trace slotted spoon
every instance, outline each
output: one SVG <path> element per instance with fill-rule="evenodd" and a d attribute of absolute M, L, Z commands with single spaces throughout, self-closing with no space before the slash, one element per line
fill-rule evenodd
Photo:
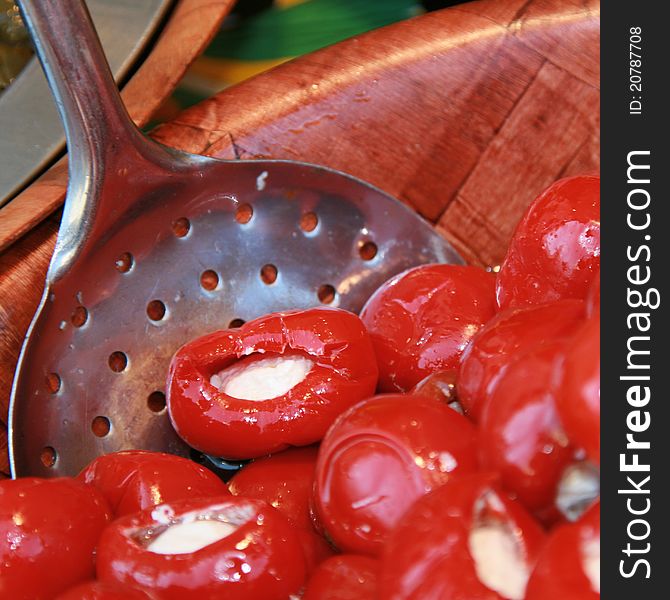
<path fill-rule="evenodd" d="M 66 128 L 69 156 L 69 184 L 62 224 L 47 277 L 43 299 L 31 325 L 19 359 L 11 397 L 9 420 L 10 462 L 13 476 L 72 476 L 97 455 L 123 449 L 140 448 L 188 455 L 189 449 L 173 432 L 166 413 L 164 390 L 167 366 L 174 351 L 190 338 L 274 311 L 312 306 L 325 303 L 357 312 L 374 289 L 389 277 L 409 267 L 430 262 L 462 262 L 455 250 L 413 211 L 381 191 L 350 176 L 323 167 L 288 161 L 223 161 L 173 150 L 146 139 L 130 120 L 115 87 L 84 3 L 80 0 L 23 0 L 20 5 Z"/>

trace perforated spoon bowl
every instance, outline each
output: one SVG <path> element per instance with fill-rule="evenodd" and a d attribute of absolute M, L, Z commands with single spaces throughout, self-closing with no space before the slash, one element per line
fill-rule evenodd
<path fill-rule="evenodd" d="M 63 219 L 41 303 L 28 332 L 18 364 L 11 397 L 9 421 L 10 462 L 13 476 L 72 476 L 97 455 L 123 449 L 138 448 L 188 455 L 189 449 L 175 434 L 166 415 L 164 389 L 168 362 L 176 349 L 193 337 L 271 312 L 326 303 L 357 312 L 380 283 L 409 267 L 430 262 L 462 262 L 455 250 L 413 211 L 381 191 L 350 176 L 323 167 L 288 161 L 223 161 L 173 150 L 145 138 L 129 119 L 115 87 L 84 3 L 80 0 L 22 0 L 22 10 L 63 119 L 68 140 L 70 177 Z"/>

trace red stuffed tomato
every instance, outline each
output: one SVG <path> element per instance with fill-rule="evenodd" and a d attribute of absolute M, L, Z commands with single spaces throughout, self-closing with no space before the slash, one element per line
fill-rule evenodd
<path fill-rule="evenodd" d="M 23 479 L 0 481 L 0 597 L 15 600 L 49 600 L 62 591 L 93 576 L 95 550 L 100 534 L 112 516 L 106 501 L 99 491 L 73 479 L 61 478 L 46 480 L 34 478 Z"/>
<path fill-rule="evenodd" d="M 600 596 L 600 503 L 593 505 L 576 523 L 559 526 L 552 531 L 541 553 L 537 564 L 528 583 L 526 600 L 598 600 Z"/>
<path fill-rule="evenodd" d="M 478 422 L 501 372 L 513 358 L 537 346 L 573 335 L 584 320 L 584 302 L 577 300 L 564 300 L 535 307 L 512 309 L 500 312 L 479 331 L 462 357 L 457 384 L 458 398 L 467 415 Z"/>
<path fill-rule="evenodd" d="M 350 406 L 374 393 L 378 373 L 371 341 L 360 319 L 350 312 L 329 308 L 313 309 L 272 314 L 247 323 L 238 329 L 219 331 L 190 342 L 178 350 L 170 364 L 167 401 L 170 418 L 177 432 L 188 444 L 205 453 L 235 459 L 252 458 L 276 452 L 292 446 L 305 446 L 320 440 L 337 415 Z"/>
<path fill-rule="evenodd" d="M 555 504 L 559 482 L 564 471 L 573 461 L 573 450 L 569 445 L 558 416 L 555 403 L 557 387 L 555 370 L 567 342 L 554 342 L 534 349 L 516 358 L 501 375 L 483 414 L 480 423 L 479 453 L 482 466 L 487 470 L 500 473 L 502 486 L 512 493 L 528 509 L 541 516 L 550 520 L 558 514 Z"/>
<path fill-rule="evenodd" d="M 505 258 L 497 276 L 496 289 L 498 305 L 503 309 L 516 306 L 534 305 L 566 298 L 584 299 L 594 275 L 599 269 L 600 261 L 600 178 L 596 176 L 577 176 L 560 180 L 549 187 L 532 203 L 516 228 Z"/>
<path fill-rule="evenodd" d="M 381 286 L 368 300 L 361 313 L 361 317 L 371 336 L 380 371 L 379 390 L 385 392 L 407 391 L 428 375 L 436 371 L 456 368 L 461 354 L 475 333 L 495 313 L 494 276 L 477 267 L 436 264 L 413 268 L 393 278 Z"/>
<path fill-rule="evenodd" d="M 94 486 L 104 493 L 116 517 L 132 513 L 163 503 L 194 497 L 220 496 L 228 494 L 228 488 L 214 473 L 188 459 L 168 454 L 136 450 L 114 452 L 96 458 L 78 475 L 78 479 Z"/>
<path fill-rule="evenodd" d="M 447 482 L 454 474 L 474 472 L 477 468 L 475 428 L 466 418 L 438 401 L 420 396 L 391 394 L 377 396 L 361 403 L 341 415 L 328 432 L 320 446 L 314 494 L 314 510 L 319 523 L 336 546 L 344 552 L 377 556 L 382 550 L 388 534 L 412 503 L 423 494 Z"/>
<path fill-rule="evenodd" d="M 456 477 L 444 486 L 419 499 L 405 515 L 390 537 L 383 556 L 379 580 L 379 598 L 386 600 L 465 599 L 472 600 L 523 600 L 527 582 L 544 539 L 542 530 L 520 505 L 512 501 L 495 485 L 493 476 L 478 474 L 472 476 Z"/>
<path fill-rule="evenodd" d="M 302 600 L 378 600 L 377 589 L 377 579 L 379 568 L 379 561 L 370 557 L 353 555 L 338 555 L 330 558 L 322 563 L 313 574 L 305 589 Z"/>
<path fill-rule="evenodd" d="M 225 496 L 220 499 L 199 499 L 162 505 L 116 520 L 104 531 L 99 543 L 97 566 L 98 577 L 101 581 L 140 586 L 164 600 L 213 600 L 230 597 L 239 600 L 285 600 L 290 594 L 298 591 L 305 579 L 305 566 L 300 542 L 286 518 L 263 501 Z"/>
<path fill-rule="evenodd" d="M 563 364 L 561 382 L 557 399 L 557 403 L 559 414 L 569 438 L 576 445 L 584 449 L 589 459 L 598 464 L 600 460 L 600 320 L 598 315 L 588 320 L 572 339 Z"/>
<path fill-rule="evenodd" d="M 230 490 L 234 495 L 263 500 L 284 514 L 295 527 L 301 539 L 305 553 L 308 570 L 312 569 L 322 561 L 332 555 L 333 551 L 325 539 L 314 528 L 310 514 L 310 499 L 314 482 L 318 449 L 315 445 L 310 447 L 290 449 L 268 457 L 258 459 L 247 465 L 232 478 L 229 483 Z"/>

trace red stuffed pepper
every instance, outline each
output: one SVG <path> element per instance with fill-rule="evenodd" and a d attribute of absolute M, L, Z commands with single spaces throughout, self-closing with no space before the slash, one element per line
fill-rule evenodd
<path fill-rule="evenodd" d="M 600 281 L 600 271 L 598 271 L 591 284 L 586 299 L 586 316 L 590 318 L 593 317 L 600 317 L 600 311 L 601 295 L 600 290 L 601 286 Z"/>
<path fill-rule="evenodd" d="M 334 552 L 324 537 L 315 531 L 310 512 L 310 500 L 314 483 L 318 449 L 317 445 L 308 447 L 291 449 L 253 461 L 236 473 L 229 483 L 229 488 L 233 495 L 263 500 L 281 512 L 294 526 L 302 542 L 308 571 L 312 570 L 321 562 L 331 556 Z"/>
<path fill-rule="evenodd" d="M 88 581 L 71 588 L 63 593 L 58 595 L 54 600 L 155 600 L 155 596 L 138 588 L 112 583 L 96 581 Z"/>
<path fill-rule="evenodd" d="M 561 371 L 561 383 L 557 399 L 557 406 L 560 417 L 570 440 L 576 445 L 584 449 L 588 458 L 595 463 L 600 464 L 600 317 L 596 316 L 586 321 L 570 342 Z"/>
<path fill-rule="evenodd" d="M 559 420 L 555 404 L 557 392 L 554 371 L 567 341 L 558 341 L 535 348 L 513 360 L 501 374 L 480 421 L 479 457 L 484 469 L 500 473 L 502 486 L 529 510 L 546 523 L 550 523 L 559 517 L 555 503 L 559 482 L 566 468 L 574 462 L 575 449 L 571 447 Z"/>
<path fill-rule="evenodd" d="M 304 557 L 299 538 L 286 518 L 265 502 L 251 499 L 227 497 L 217 499 L 202 499 L 164 504 L 114 521 L 103 533 L 98 546 L 97 573 L 101 581 L 141 587 L 162 600 L 212 600 L 231 597 L 240 600 L 285 600 L 289 595 L 298 591 L 305 579 Z"/>
<path fill-rule="evenodd" d="M 457 378 L 457 370 L 445 370 L 443 371 L 438 371 L 428 376 L 415 385 L 408 393 L 412 395 L 419 395 L 432 398 L 440 402 L 445 404 L 460 414 L 464 414 L 464 411 L 458 399 L 456 386 Z"/>
<path fill-rule="evenodd" d="M 383 392 L 406 392 L 433 372 L 458 368 L 460 357 L 474 335 L 495 313 L 495 277 L 479 267 L 442 264 L 429 264 L 410 269 L 388 280 L 369 298 L 361 312 L 361 317 L 371 336 L 379 368 L 379 390 Z"/>
<path fill-rule="evenodd" d="M 379 598 L 386 600 L 460 599 L 477 600 L 524 600 L 526 585 L 545 538 L 541 528 L 520 504 L 508 498 L 495 482 L 495 475 L 479 473 L 471 476 L 457 477 L 415 502 L 405 514 L 389 539 L 384 552 L 379 578 Z"/>
<path fill-rule="evenodd" d="M 319 565 L 306 586 L 302 600 L 378 600 L 377 589 L 377 579 L 379 568 L 379 561 L 371 557 L 347 554 L 342 554 L 331 557 Z"/>
<path fill-rule="evenodd" d="M 78 479 L 99 489 L 105 496 L 116 517 L 137 512 L 158 504 L 189 498 L 200 497 L 223 496 L 229 493 L 227 486 L 218 476 L 204 467 L 188 459 L 170 454 L 137 450 L 127 450 L 100 456 L 95 459 L 80 472 Z"/>
<path fill-rule="evenodd" d="M 587 175 L 561 179 L 550 186 L 533 201 L 517 226 L 497 277 L 496 286 L 497 301 L 501 309 L 535 305 L 567 298 L 584 299 L 595 274 L 600 269 L 600 180 L 598 176 Z"/>
<path fill-rule="evenodd" d="M 563 525 L 553 529 L 541 552 L 536 566 L 528 583 L 526 600 L 600 600 L 600 503 L 598 502 L 589 509 L 577 522 Z M 632 559 L 628 566 L 634 563 Z"/>
<path fill-rule="evenodd" d="M 101 533 L 111 518 L 111 512 L 103 495 L 96 489 L 70 478 L 42 479 L 27 477 L 21 479 L 0 481 L 0 598 L 10 600 L 50 600 L 59 593 L 78 583 L 91 578 L 94 574 L 95 548 Z"/>
<path fill-rule="evenodd" d="M 219 331 L 192 341 L 178 350 L 171 363 L 168 379 L 168 409 L 173 426 L 184 441 L 200 451 L 213 455 L 236 459 L 252 458 L 273 453 L 292 446 L 305 446 L 320 440 L 331 423 L 343 410 L 374 393 L 378 372 L 370 339 L 361 321 L 356 315 L 340 309 L 317 308 L 306 310 L 270 314 L 250 322 L 237 329 Z"/>
<path fill-rule="evenodd" d="M 361 403 L 342 414 L 328 432 L 319 448 L 313 499 L 313 508 L 316 521 L 336 547 L 345 552 L 376 556 L 381 554 L 389 534 L 417 498 L 449 481 L 457 475 L 477 472 L 476 445 L 477 437 L 476 429 L 466 418 L 442 403 L 431 398 L 401 394 L 381 394 Z"/>
<path fill-rule="evenodd" d="M 479 421 L 498 379 L 511 360 L 520 355 L 544 344 L 571 337 L 583 323 L 585 312 L 584 302 L 579 300 L 563 300 L 538 306 L 512 309 L 500 312 L 483 327 L 475 336 L 462 357 L 456 387 L 459 401 L 468 416 L 476 422 Z"/>

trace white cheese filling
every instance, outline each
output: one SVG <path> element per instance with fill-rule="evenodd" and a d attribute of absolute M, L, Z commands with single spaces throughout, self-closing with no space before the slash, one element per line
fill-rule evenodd
<path fill-rule="evenodd" d="M 479 580 L 490 589 L 510 600 L 523 600 L 529 575 L 528 567 L 520 554 L 517 540 L 511 531 L 502 524 L 486 524 L 472 529 L 468 540 L 470 553 L 474 560 L 475 568 Z"/>
<path fill-rule="evenodd" d="M 250 361 L 246 359 L 242 359 L 211 377 L 210 383 L 220 391 L 237 399 L 254 401 L 272 399 L 283 395 L 305 379 L 315 363 L 309 359 L 301 356 L 276 356 Z"/>
<path fill-rule="evenodd" d="M 582 546 L 583 562 L 584 571 L 591 584 L 592 588 L 596 593 L 600 593 L 600 539 L 598 537 L 585 541 Z"/>
<path fill-rule="evenodd" d="M 567 467 L 562 475 L 557 488 L 556 506 L 568 521 L 576 521 L 595 500 L 600 494 L 600 474 L 598 468 L 587 462 L 579 462 Z"/>
<path fill-rule="evenodd" d="M 151 552 L 164 555 L 193 553 L 226 537 L 236 530 L 237 526 L 215 520 L 197 520 L 178 523 L 171 525 L 155 538 L 146 548 Z"/>

